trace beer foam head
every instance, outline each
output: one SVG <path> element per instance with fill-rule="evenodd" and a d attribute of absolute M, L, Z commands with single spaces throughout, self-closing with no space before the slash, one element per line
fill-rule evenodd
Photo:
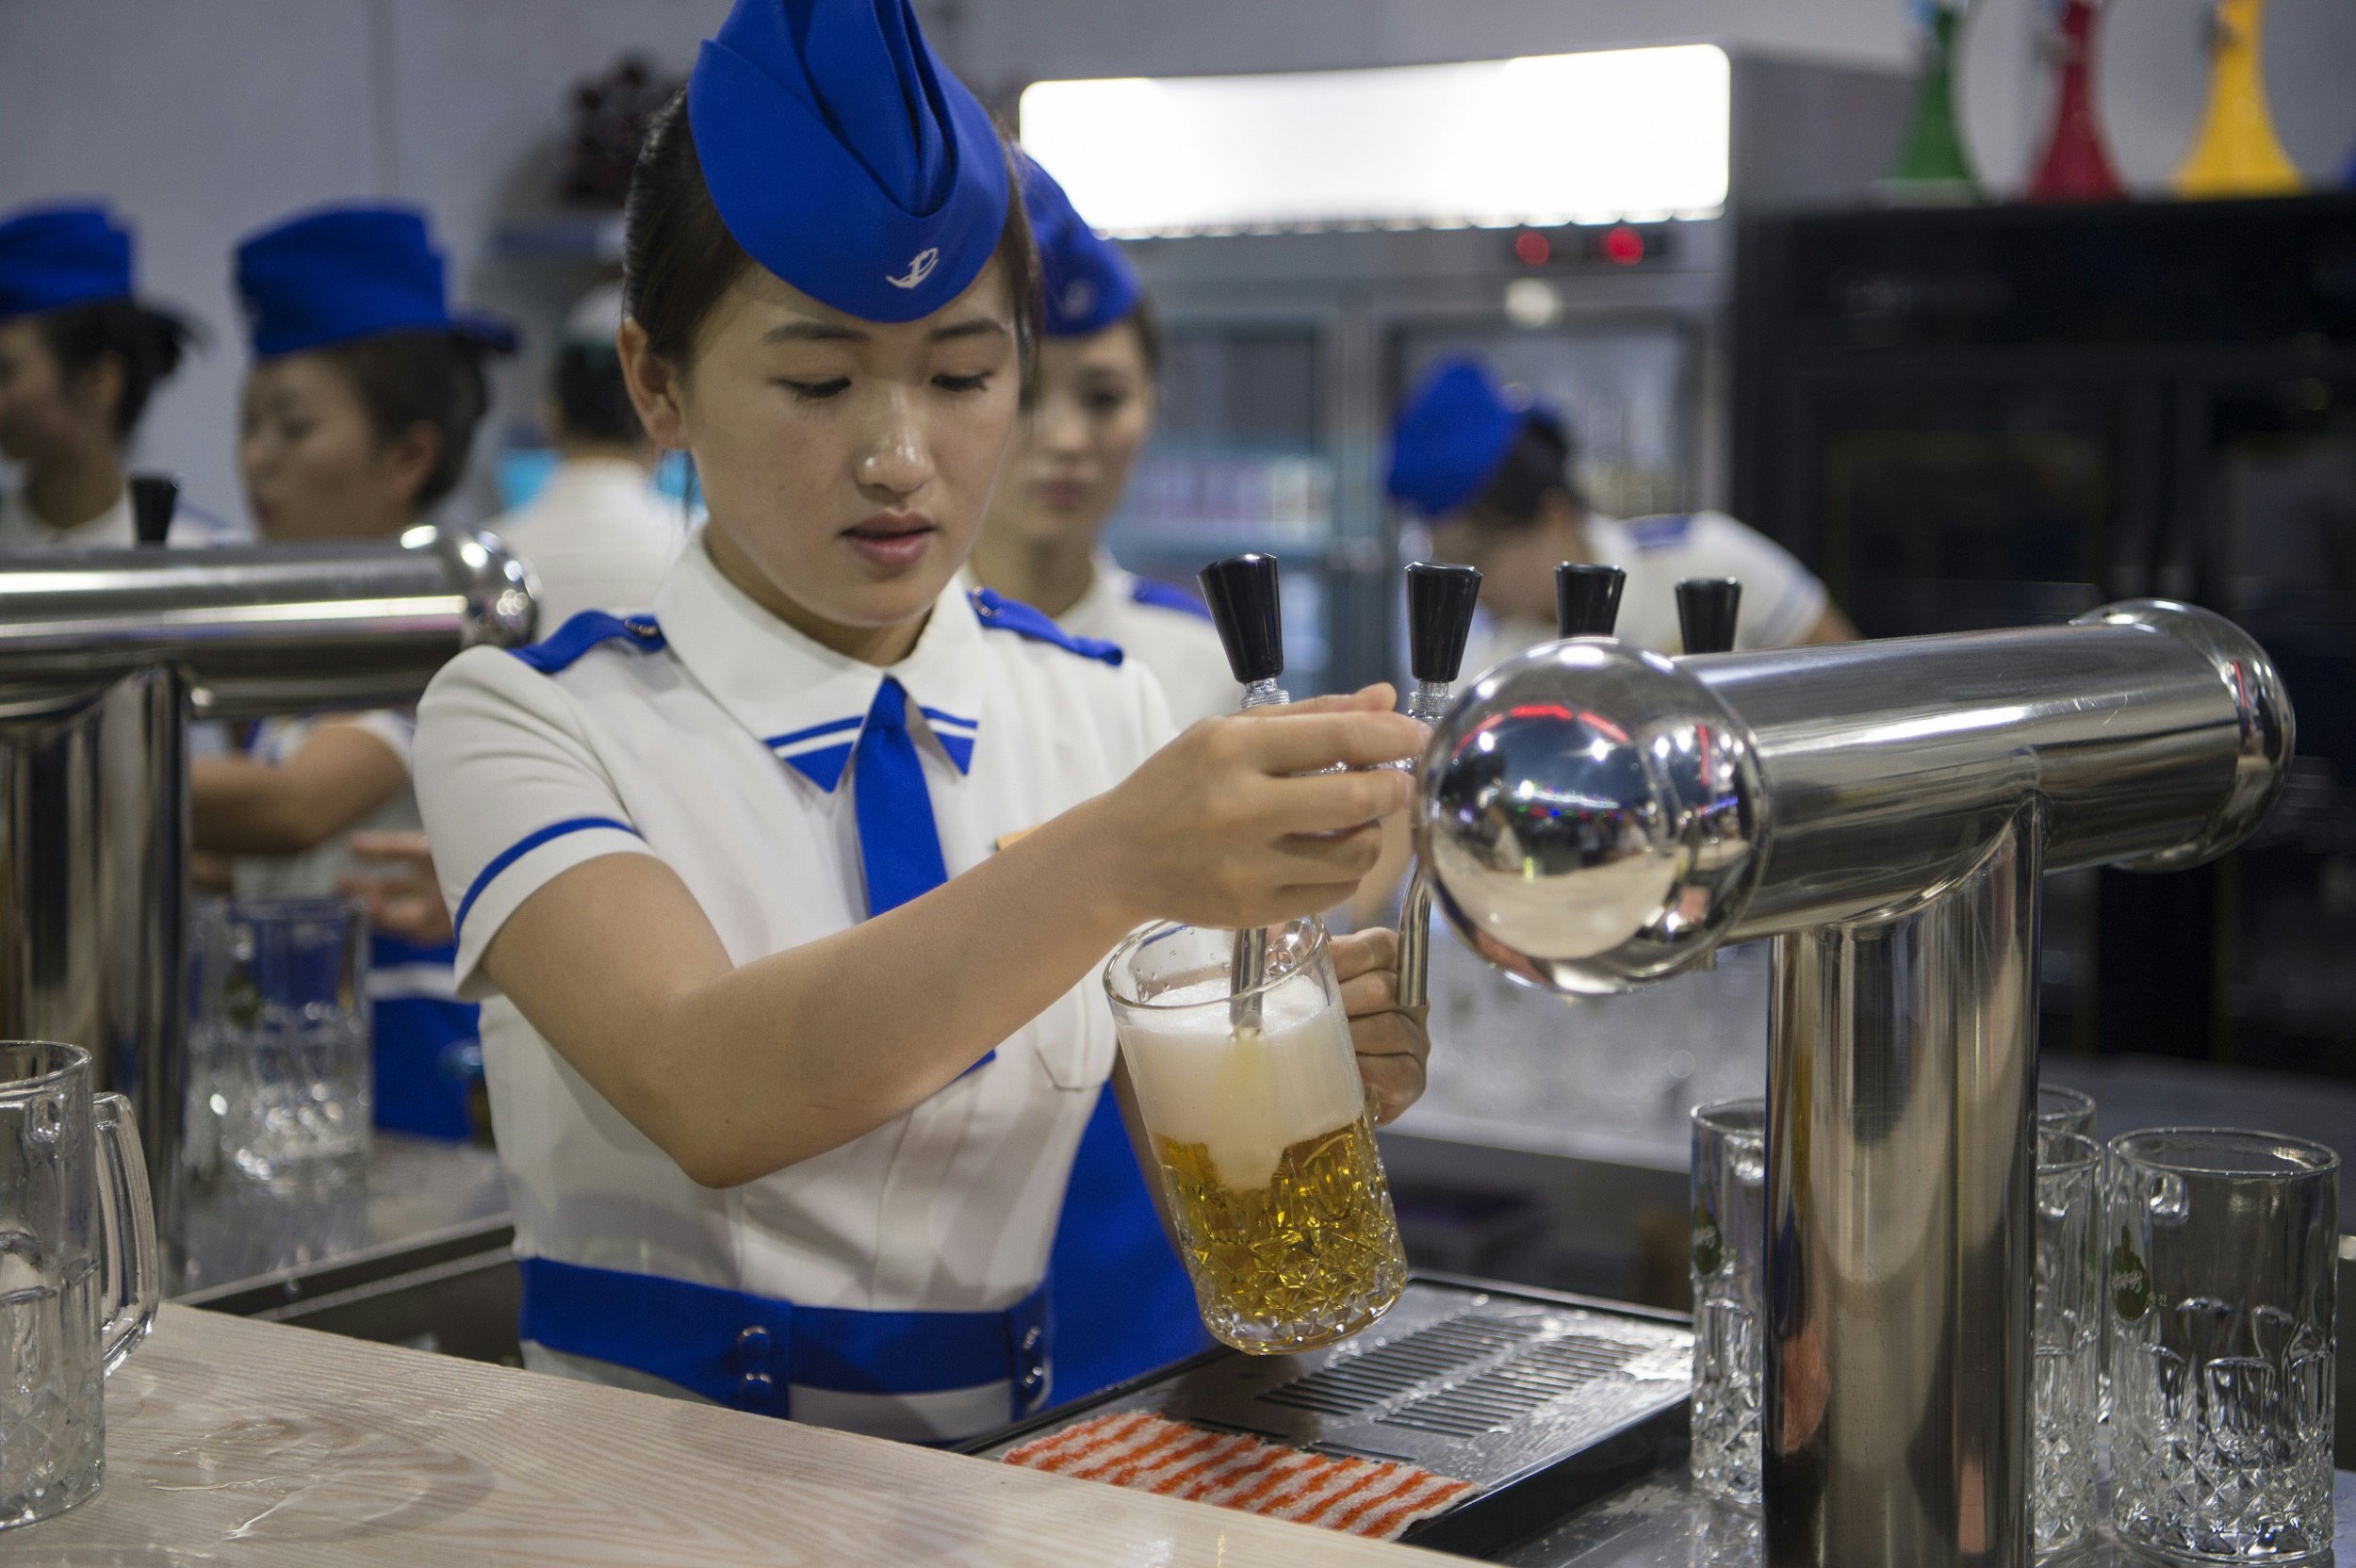
<path fill-rule="evenodd" d="M 1128 1012 L 1121 1020 L 1121 1044 L 1147 1127 L 1154 1136 L 1181 1144 L 1203 1144 L 1226 1185 L 1248 1190 L 1268 1184 L 1286 1147 L 1345 1126 L 1366 1113 L 1365 1096 L 1343 1011 L 1326 1001 L 1313 978 L 1298 976 L 1265 992 L 1261 1029 L 1237 1033 L 1230 1023 L 1224 982 L 1211 979 L 1159 996 L 1157 1007 Z"/>

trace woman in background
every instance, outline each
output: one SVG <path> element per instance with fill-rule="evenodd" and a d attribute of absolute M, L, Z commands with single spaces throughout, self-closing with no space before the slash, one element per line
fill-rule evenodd
<path fill-rule="evenodd" d="M 605 285 L 581 298 L 567 318 L 543 416 L 560 461 L 532 499 L 485 525 L 534 572 L 540 631 L 549 635 L 579 612 L 593 609 L 620 615 L 646 608 L 679 552 L 684 531 L 683 511 L 654 494 L 649 484 L 656 454 L 630 400 L 616 345 L 624 316 L 620 286 Z"/>
<path fill-rule="evenodd" d="M 28 210 L 0 223 L 0 453 L 19 467 L 17 486 L 0 493 L 0 548 L 129 547 L 137 543 L 124 469 L 126 451 L 155 389 L 175 372 L 193 335 L 187 320 L 135 297 L 132 235 L 101 207 L 56 206 Z M 177 544 L 226 543 L 232 532 L 221 520 L 183 506 L 167 539 Z"/>
<path fill-rule="evenodd" d="M 988 588 L 1048 612 L 1065 631 L 1118 645 L 1159 680 L 1179 726 L 1235 709 L 1238 694 L 1206 609 L 1190 593 L 1125 572 L 1099 543 L 1153 427 L 1161 337 L 1151 306 L 1125 254 L 1089 227 L 1046 171 L 1025 155 L 1017 159 L 1025 208 L 1039 250 L 1044 309 L 1034 391 L 968 564 L 971 576 Z M 1102 1091 L 1075 1157 L 1052 1255 L 1049 1287 L 1057 1336 L 1055 1397 L 1071 1400 L 1210 1348 L 1191 1289 L 1146 1184 L 1112 1085 Z"/>
<path fill-rule="evenodd" d="M 1746 650 L 1853 640 L 1857 635 L 1818 580 L 1779 546 L 1725 514 L 1708 510 L 1620 521 L 1589 509 L 1574 481 L 1571 435 L 1552 409 L 1508 396 L 1480 363 L 1462 357 L 1444 360 L 1430 370 L 1402 406 L 1396 427 L 1386 486 L 1393 498 L 1431 521 L 1434 559 L 1473 564 L 1482 570 L 1482 620 L 1464 665 L 1468 674 L 1555 635 L 1554 566 L 1563 562 L 1614 564 L 1628 573 L 1618 624 L 1619 639 L 1664 655 L 1682 651 L 1673 591 L 1687 577 L 1732 577 L 1743 583 L 1736 646 Z"/>
<path fill-rule="evenodd" d="M 975 582 L 1046 612 L 1070 633 L 1116 643 L 1156 676 L 1178 725 L 1234 710 L 1239 696 L 1206 610 L 1190 592 L 1124 571 L 1099 542 L 1106 523 L 1118 508 L 1154 419 L 1161 335 L 1150 302 L 1121 247 L 1094 233 L 1046 171 L 1026 156 L 1018 159 L 1025 208 L 1038 244 L 1044 307 L 1033 400 L 1004 468 L 968 568 Z"/>
<path fill-rule="evenodd" d="M 264 539 L 287 542 L 396 537 L 417 523 L 455 489 L 487 401 L 483 357 L 515 347 L 504 325 L 449 312 L 442 263 L 420 214 L 401 208 L 351 206 L 314 212 L 253 236 L 237 252 L 237 285 L 252 326 L 254 363 L 242 398 L 238 461 L 251 512 Z M 268 720 L 244 755 L 191 762 L 192 828 L 197 849 L 238 856 L 235 888 L 245 898 L 330 893 L 352 867 L 343 839 L 351 830 L 414 831 L 421 825 L 408 775 L 415 719 L 405 711 Z M 378 1125 L 449 1139 L 467 1136 L 467 1068 L 475 1062 L 475 1009 L 453 1000 L 448 945 L 428 946 L 379 932 L 370 949 Z"/>

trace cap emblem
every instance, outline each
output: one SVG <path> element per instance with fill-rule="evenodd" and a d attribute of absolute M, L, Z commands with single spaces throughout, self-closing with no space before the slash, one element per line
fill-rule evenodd
<path fill-rule="evenodd" d="M 939 247 L 927 247 L 912 257 L 904 275 L 887 277 L 886 281 L 894 286 L 904 289 L 913 289 L 924 281 L 937 267 L 940 257 Z"/>

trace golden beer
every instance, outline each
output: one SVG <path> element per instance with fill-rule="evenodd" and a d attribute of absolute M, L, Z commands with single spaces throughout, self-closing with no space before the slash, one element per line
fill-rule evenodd
<path fill-rule="evenodd" d="M 1331 1343 L 1369 1325 L 1399 1298 L 1407 1278 L 1403 1254 L 1370 1123 L 1364 1119 L 1287 1146 L 1267 1185 L 1238 1190 L 1221 1180 L 1206 1145 L 1155 1140 L 1174 1224 L 1205 1324 L 1221 1342 L 1252 1354 L 1298 1351 Z"/>
<path fill-rule="evenodd" d="M 1269 931 L 1268 978 L 1249 1009 L 1230 1005 L 1230 933 L 1170 925 L 1135 937 L 1115 955 L 1105 975 L 1122 1051 L 1204 1324 L 1226 1345 L 1252 1353 L 1291 1352 L 1333 1343 L 1374 1322 L 1405 1286 L 1406 1264 L 1323 928 L 1312 920 Z"/>

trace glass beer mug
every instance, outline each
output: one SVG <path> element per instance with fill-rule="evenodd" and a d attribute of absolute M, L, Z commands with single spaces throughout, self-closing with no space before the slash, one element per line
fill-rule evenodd
<path fill-rule="evenodd" d="M 128 1102 L 119 1094 L 92 1095 L 90 1056 L 76 1047 L 42 1042 L 0 1042 L 0 1529 L 39 1521 L 71 1508 L 97 1493 L 104 1475 L 103 1377 L 122 1363 L 153 1324 L 159 1286 L 154 1219 L 146 1173 Z"/>
<path fill-rule="evenodd" d="M 1223 930 L 1161 923 L 1135 934 L 1114 953 L 1104 974 L 1123 1054 L 1202 1315 L 1212 1334 L 1235 1349 L 1258 1355 L 1300 1351 L 1341 1340 L 1372 1323 L 1396 1301 L 1406 1282 L 1406 1263 L 1374 1135 L 1370 1098 L 1361 1080 L 1322 923 L 1312 920 L 1269 929 L 1263 983 L 1238 997 L 1230 983 L 1235 935 Z"/>

